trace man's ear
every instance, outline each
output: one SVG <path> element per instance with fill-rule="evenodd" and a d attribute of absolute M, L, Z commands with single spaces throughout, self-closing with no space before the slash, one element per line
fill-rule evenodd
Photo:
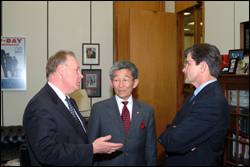
<path fill-rule="evenodd" d="M 133 88 L 136 88 L 139 82 L 139 79 L 135 79 L 133 84 Z"/>
<path fill-rule="evenodd" d="M 114 88 L 112 79 L 110 79 L 110 83 L 112 87 L 113 88 Z"/>
<path fill-rule="evenodd" d="M 208 66 L 206 62 L 204 61 L 202 61 L 201 64 L 201 68 L 202 72 L 206 72 L 204 71 L 208 70 Z"/>
<path fill-rule="evenodd" d="M 58 64 L 57 70 L 60 76 L 62 76 L 63 75 L 65 70 L 64 65 L 60 64 L 59 66 Z"/>

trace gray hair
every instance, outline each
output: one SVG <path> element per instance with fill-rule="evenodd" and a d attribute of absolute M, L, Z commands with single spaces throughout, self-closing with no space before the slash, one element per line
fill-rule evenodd
<path fill-rule="evenodd" d="M 109 76 L 110 74 L 110 78 L 112 81 L 113 77 L 113 73 L 115 70 L 128 69 L 130 70 L 133 78 L 133 80 L 138 78 L 138 70 L 136 66 L 131 62 L 127 61 L 119 61 L 115 63 L 110 69 Z"/>

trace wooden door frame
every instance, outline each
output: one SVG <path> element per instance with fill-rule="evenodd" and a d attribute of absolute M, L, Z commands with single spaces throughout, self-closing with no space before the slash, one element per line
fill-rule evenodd
<path fill-rule="evenodd" d="M 176 12 L 177 18 L 177 62 L 176 66 L 177 68 L 176 72 L 177 78 L 177 110 L 178 112 L 181 108 L 183 104 L 185 99 L 184 98 L 184 74 L 182 71 L 184 67 L 184 63 L 183 59 L 184 53 L 184 11 L 189 8 L 192 7 L 196 8 L 195 9 L 195 22 L 197 23 L 200 18 L 201 17 L 197 16 L 200 11 L 200 9 L 197 9 L 197 5 L 200 6 L 200 4 L 190 4 L 194 6 L 186 6 L 186 8 L 182 8 L 182 11 Z M 204 43 L 205 39 L 205 34 L 204 36 L 205 30 L 205 22 L 204 18 L 205 8 L 205 4 L 203 0 L 202 3 L 202 25 L 203 23 L 202 30 L 202 43 Z M 200 37 L 200 29 L 196 27 L 195 29 L 196 31 L 199 30 L 199 31 L 194 34 L 195 35 L 194 38 L 198 40 L 195 40 L 195 44 L 200 44 Z M 199 24 L 194 24 L 197 25 L 201 25 Z M 180 8 L 179 6 L 178 9 Z"/>

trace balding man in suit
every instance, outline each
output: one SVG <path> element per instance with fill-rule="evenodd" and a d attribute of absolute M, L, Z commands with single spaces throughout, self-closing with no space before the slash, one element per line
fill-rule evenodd
<path fill-rule="evenodd" d="M 47 63 L 46 70 L 46 74 L 48 81 L 45 85 L 29 102 L 25 110 L 23 118 L 23 125 L 26 135 L 27 145 L 32 166 L 41 166 L 45 165 L 60 166 L 91 166 L 92 164 L 93 154 L 99 153 L 110 154 L 124 145 L 120 143 L 112 143 L 107 141 L 111 139 L 111 135 L 107 135 L 90 142 L 89 141 L 87 135 L 88 131 L 83 118 L 79 111 L 75 100 L 69 97 L 68 95 L 79 89 L 80 82 L 83 77 L 80 71 L 80 68 L 73 52 L 69 51 L 64 51 L 62 50 L 50 57 Z"/>

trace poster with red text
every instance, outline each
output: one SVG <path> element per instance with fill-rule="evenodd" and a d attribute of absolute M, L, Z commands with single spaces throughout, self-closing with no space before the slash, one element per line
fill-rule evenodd
<path fill-rule="evenodd" d="M 1 90 L 5 91 L 6 90 L 26 90 L 26 39 L 23 37 L 5 37 L 1 36 Z"/>

